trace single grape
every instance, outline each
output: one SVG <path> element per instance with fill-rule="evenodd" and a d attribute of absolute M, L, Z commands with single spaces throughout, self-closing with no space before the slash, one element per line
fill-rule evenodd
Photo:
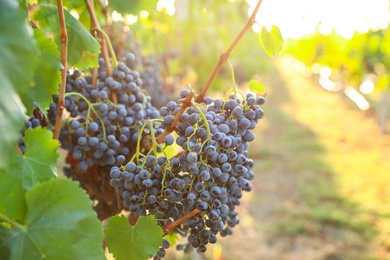
<path fill-rule="evenodd" d="M 123 164 L 124 163 L 126 158 L 125 157 L 124 155 L 119 155 L 117 158 L 118 165 L 119 164 Z"/>
<path fill-rule="evenodd" d="M 168 146 L 173 144 L 174 142 L 174 138 L 173 136 L 169 134 L 170 135 L 166 135 L 164 138 L 164 142 L 166 146 L 167 145 Z"/>
<path fill-rule="evenodd" d="M 97 131 L 98 131 L 98 124 L 96 122 L 92 122 L 88 124 L 88 130 L 89 132 L 93 132 L 93 133 Z"/>
<path fill-rule="evenodd" d="M 188 153 L 186 158 L 189 163 L 193 163 L 197 162 L 198 154 L 195 152 L 192 152 Z"/>
<path fill-rule="evenodd" d="M 80 163 L 79 161 L 78 167 L 80 171 L 85 172 L 89 167 L 88 163 L 85 161 L 81 161 Z"/>
<path fill-rule="evenodd" d="M 190 91 L 188 89 L 184 89 L 180 91 L 180 96 L 181 98 L 185 98 L 189 95 Z"/>

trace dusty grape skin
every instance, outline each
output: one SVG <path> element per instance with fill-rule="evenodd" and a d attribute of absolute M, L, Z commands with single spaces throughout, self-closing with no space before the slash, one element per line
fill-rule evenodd
<path fill-rule="evenodd" d="M 117 189 L 128 192 L 123 196 L 124 204 L 128 206 L 130 211 L 142 215 L 148 211 L 159 214 L 160 219 L 178 219 L 197 207 L 203 214 L 195 215 L 189 223 L 178 227 L 184 233 L 191 234 L 188 238 L 188 242 L 202 252 L 206 249 L 207 243 L 216 243 L 216 236 L 220 231 L 224 235 L 231 235 L 231 228 L 239 223 L 235 208 L 239 203 L 243 192 L 252 190 L 249 181 L 255 176 L 251 171 L 253 164 L 247 157 L 248 143 L 255 139 L 252 130 L 263 114 L 252 95 L 246 101 L 217 99 L 213 101 L 208 100 L 208 108 L 200 111 L 192 107 L 186 108 L 175 127 L 176 139 L 171 135 L 163 139 L 166 145 L 171 145 L 175 143 L 183 149 L 184 153 L 177 157 L 170 159 L 162 157 L 152 159 L 148 156 L 141 160 L 128 163 L 124 168 L 129 176 L 136 176 L 126 181 L 126 185 L 115 184 Z M 162 128 L 167 128 L 173 120 L 178 110 L 181 105 L 171 101 L 166 106 L 161 108 L 160 112 L 163 118 Z M 138 196 L 139 200 L 136 204 L 131 202 L 129 194 Z M 209 237 L 200 237 L 201 231 L 209 233 Z M 183 91 L 183 97 L 188 95 L 189 91 Z M 154 197 L 147 194 L 152 193 L 159 196 Z M 163 225 L 167 222 L 161 221 L 159 225 Z M 146 200 L 146 204 L 139 203 Z"/>

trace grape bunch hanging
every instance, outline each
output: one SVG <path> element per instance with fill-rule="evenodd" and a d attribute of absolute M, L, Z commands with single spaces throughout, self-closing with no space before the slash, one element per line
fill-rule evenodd
<path fill-rule="evenodd" d="M 226 236 L 232 234 L 232 228 L 240 222 L 235 208 L 239 205 L 243 192 L 252 190 L 250 182 L 254 177 L 252 170 L 253 162 L 248 156 L 249 143 L 255 139 L 253 131 L 264 113 L 261 107 L 266 100 L 261 96 L 257 98 L 251 94 L 243 95 L 235 90 L 225 99 L 205 97 L 201 104 L 194 102 L 194 93 L 189 89 L 183 89 L 180 93 L 180 101 L 171 101 L 159 109 L 152 106 L 150 98 L 142 86 L 143 82 L 138 72 L 128 67 L 134 67 L 135 57 L 129 52 L 117 65 L 109 77 L 103 59 L 99 59 L 98 79 L 94 88 L 91 75 L 84 75 L 79 71 L 68 72 L 66 91 L 65 106 L 68 116 L 63 122 L 60 138 L 62 147 L 68 151 L 67 161 L 71 166 L 65 170 L 68 176 L 78 180 L 87 191 L 91 198 L 99 202 L 95 208 L 100 219 L 104 219 L 123 210 L 129 211 L 135 217 L 153 214 L 165 233 L 173 232 L 187 238 L 187 242 L 176 246 L 186 252 L 194 251 L 205 252 L 207 243 L 217 243 L 217 235 Z M 50 129 L 55 117 L 57 100 L 55 99 L 48 112 Z M 153 258 L 161 259 L 169 245 L 169 241 L 163 238 L 163 245 Z M 35 127 L 43 123 L 34 116 L 26 122 L 26 127 Z M 169 159 L 165 150 L 171 146 L 176 146 L 177 154 Z"/>
<path fill-rule="evenodd" d="M 249 143 L 255 139 L 252 131 L 263 116 L 263 111 L 260 107 L 265 101 L 263 97 L 256 98 L 250 94 L 241 99 L 233 94 L 226 100 L 205 98 L 205 105 L 193 104 L 187 107 L 184 103 L 170 102 L 160 109 L 161 122 L 156 130 L 151 130 L 152 133 L 172 126 L 172 122 L 177 118 L 177 122 L 174 126 L 175 137 L 170 134 L 164 136 L 163 142 L 159 144 L 160 136 L 154 141 L 156 135 L 152 134 L 152 148 L 145 154 L 136 153 L 128 163 L 112 167 L 110 173 L 111 183 L 121 194 L 124 208 L 137 215 L 141 216 L 149 214 L 155 215 L 162 227 L 166 226 L 192 212 L 200 211 L 190 219 L 174 227 L 173 231 L 188 237 L 188 244 L 179 246 L 188 251 L 196 247 L 200 252 L 205 252 L 207 243 L 216 243 L 218 232 L 223 236 L 231 234 L 232 229 L 239 221 L 235 208 L 239 203 L 243 191 L 251 191 L 249 180 L 253 179 L 254 175 L 252 171 L 253 161 L 246 156 Z M 172 158 L 167 158 L 164 154 L 164 148 L 174 144 L 180 146 L 182 152 Z M 190 92 L 183 89 L 180 94 L 183 100 L 188 99 Z"/>

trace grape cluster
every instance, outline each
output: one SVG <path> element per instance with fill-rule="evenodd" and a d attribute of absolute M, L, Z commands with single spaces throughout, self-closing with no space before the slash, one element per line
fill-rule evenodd
<path fill-rule="evenodd" d="M 163 145 L 155 144 L 158 148 L 141 157 L 120 166 L 113 167 L 110 172 L 111 185 L 117 188 L 122 196 L 124 208 L 137 215 L 154 214 L 160 225 L 164 226 L 182 217 L 198 208 L 200 212 L 188 220 L 175 227 L 174 231 L 184 236 L 188 236 L 188 244 L 177 246 L 188 252 L 194 248 L 201 252 L 206 252 L 206 244 L 217 242 L 217 234 L 223 236 L 230 235 L 234 226 L 238 224 L 239 220 L 235 207 L 239 204 L 243 191 L 249 191 L 253 188 L 249 182 L 254 176 L 251 170 L 253 166 L 253 161 L 247 157 L 248 144 L 255 139 L 252 131 L 263 116 L 263 111 L 260 107 L 265 101 L 263 97 L 256 98 L 249 93 L 244 100 L 239 100 L 236 95 L 231 95 L 227 100 L 204 98 L 205 106 L 197 105 L 182 108 L 183 104 L 171 101 L 159 110 L 162 120 L 160 127 L 164 130 L 171 125 L 176 116 L 180 118 L 175 126 L 176 139 L 171 135 L 165 136 Z M 175 143 L 183 150 L 175 157 L 168 159 L 161 152 L 163 148 Z M 180 94 L 183 99 L 189 95 L 189 90 L 182 90 Z M 157 260 L 162 255 L 156 255 Z"/>
<path fill-rule="evenodd" d="M 156 107 L 161 107 L 169 101 L 173 99 L 170 93 L 164 87 L 163 81 L 160 75 L 160 67 L 158 61 L 154 56 L 148 55 L 150 56 L 143 56 L 142 61 L 142 69 L 140 72 L 140 76 L 143 82 L 143 86 L 150 95 L 152 104 Z"/>
<path fill-rule="evenodd" d="M 77 70 L 67 76 L 65 106 L 70 115 L 62 129 L 60 139 L 62 146 L 70 152 L 75 160 L 79 160 L 78 169 L 83 172 L 93 165 L 103 166 L 120 164 L 132 154 L 131 148 L 135 146 L 138 138 L 139 130 L 146 120 L 159 117 L 159 111 L 150 104 L 150 98 L 142 90 L 142 80 L 138 72 L 130 69 L 126 65 L 135 61 L 135 56 L 130 53 L 125 56 L 124 61 L 118 63 L 111 76 L 107 73 L 103 58 L 99 58 L 98 82 L 93 87 L 91 75 L 83 76 L 81 72 Z"/>

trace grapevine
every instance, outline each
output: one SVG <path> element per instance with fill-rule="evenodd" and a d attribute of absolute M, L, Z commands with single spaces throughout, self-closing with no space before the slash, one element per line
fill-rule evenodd
<path fill-rule="evenodd" d="M 233 67 L 227 58 L 254 22 L 262 1 L 259 1 L 244 27 L 227 50 L 223 53 L 205 85 L 198 94 L 190 85 L 180 91 L 180 97 L 156 108 L 153 104 L 162 104 L 153 100 L 148 93 L 162 83 L 152 62 L 144 61 L 146 69 L 137 71 L 137 56 L 129 49 L 122 49 L 121 58 L 117 60 L 110 37 L 99 23 L 93 1 L 85 0 L 85 7 L 90 16 L 91 26 L 88 34 L 77 35 L 99 48 L 82 50 L 78 58 L 68 56 L 74 43 L 74 29 L 81 24 L 70 15 L 60 0 L 56 6 L 46 5 L 28 6 L 29 17 L 36 30 L 51 30 L 50 25 L 43 17 L 48 14 L 58 18 L 60 51 L 52 55 L 61 62 L 55 69 L 60 80 L 58 91 L 54 91 L 45 102 L 45 110 L 36 96 L 27 117 L 21 120 L 24 124 L 14 145 L 13 166 L 20 162 L 29 164 L 28 182 L 19 177 L 13 177 L 11 168 L 0 168 L 1 187 L 8 191 L 7 183 L 15 183 L 13 178 L 19 178 L 18 189 L 23 196 L 17 201 L 28 207 L 36 207 L 36 202 L 25 199 L 24 194 L 31 192 L 31 197 L 39 196 L 33 191 L 59 187 L 53 165 L 58 155 L 56 151 L 59 145 L 67 153 L 64 171 L 65 176 L 77 182 L 88 196 L 71 182 L 60 181 L 74 192 L 75 199 L 80 196 L 79 210 L 85 212 L 85 220 L 95 214 L 100 221 L 104 221 L 105 244 L 118 260 L 125 257 L 124 249 L 114 244 L 116 232 L 145 232 L 145 236 L 150 236 L 150 240 L 138 245 L 131 244 L 140 260 L 150 257 L 162 259 L 171 245 L 164 236 L 168 235 L 186 237 L 175 247 L 187 253 L 194 251 L 205 253 L 207 245 L 216 243 L 219 235 L 223 237 L 233 234 L 233 228 L 240 222 L 236 209 L 244 192 L 253 190 L 250 182 L 256 174 L 252 171 L 254 164 L 248 153 L 249 143 L 256 139 L 253 131 L 264 114 L 262 107 L 266 99 L 257 93 L 241 93 L 235 82 Z M 212 98 L 205 95 L 223 64 L 227 64 L 231 71 L 233 88 L 222 98 Z M 13 214 L 10 202 L 0 201 L 0 220 L 9 224 L 4 234 L 27 229 L 28 223 L 23 221 L 26 210 Z M 34 164 L 37 159 L 37 144 L 30 140 L 40 132 L 45 133 L 44 143 L 52 148 L 51 152 L 44 151 L 41 165 L 49 165 L 43 170 Z M 41 257 L 47 254 L 51 257 L 58 257 L 57 253 L 50 252 L 50 247 L 36 247 L 34 255 Z M 0 249 L 6 247 L 8 256 L 15 256 L 17 250 L 0 236 Z M 84 237 L 91 237 L 99 232 L 100 227 L 95 218 L 94 227 L 86 228 Z M 124 211 L 131 224 L 124 230 L 118 230 L 125 220 L 117 215 Z M 101 234 L 94 237 L 95 257 L 103 251 L 95 243 L 103 239 Z M 83 250 L 75 250 L 74 258 L 83 256 Z M 55 42 L 45 36 L 44 40 L 56 47 Z M 80 225 L 76 217 L 71 224 L 75 226 Z M 107 6 L 102 6 L 103 12 L 107 18 Z M 94 212 L 87 209 L 93 203 Z M 57 195 L 65 201 L 67 196 Z M 169 151 L 178 152 L 172 156 Z M 71 213 L 64 214 L 71 219 Z"/>

